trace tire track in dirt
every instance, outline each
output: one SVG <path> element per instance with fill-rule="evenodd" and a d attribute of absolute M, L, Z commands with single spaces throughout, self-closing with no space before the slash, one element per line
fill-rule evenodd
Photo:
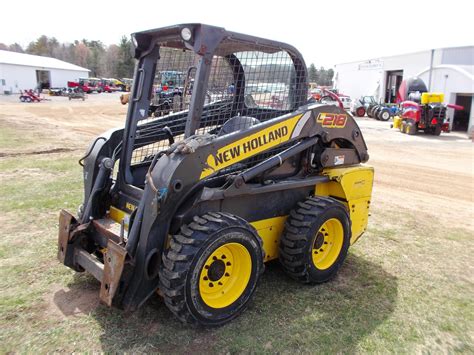
<path fill-rule="evenodd" d="M 12 153 L 4 153 L 0 152 L 0 157 L 11 157 L 27 155 L 38 155 L 47 154 L 60 153 L 67 152 L 76 151 L 76 149 L 62 148 L 52 148 L 54 149 L 35 151 L 20 152 Z"/>
<path fill-rule="evenodd" d="M 473 154 L 474 150 L 472 142 L 462 135 L 455 133 L 439 137 L 407 136 L 389 129 L 374 129 L 373 126 L 384 124 L 369 121 L 361 123 L 362 130 L 368 146 L 371 157 L 368 163 L 375 167 L 375 176 L 373 198 L 374 207 L 378 205 L 389 205 L 396 215 L 411 214 L 422 216 L 428 215 L 441 226 L 463 228 L 474 231 L 474 180 L 473 167 L 474 163 Z"/>

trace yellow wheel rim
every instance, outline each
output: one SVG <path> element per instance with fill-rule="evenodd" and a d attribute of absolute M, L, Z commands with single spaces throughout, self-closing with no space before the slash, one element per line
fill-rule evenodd
<path fill-rule="evenodd" d="M 328 220 L 321 226 L 316 235 L 316 237 L 313 243 L 312 252 L 312 260 L 315 267 L 320 270 L 325 270 L 332 266 L 337 259 L 341 251 L 344 239 L 344 231 L 341 223 L 336 217 Z"/>
<path fill-rule="evenodd" d="M 228 243 L 217 248 L 209 257 L 204 264 L 200 274 L 199 287 L 201 297 L 205 304 L 212 308 L 223 308 L 229 306 L 241 296 L 247 286 L 250 279 L 252 267 L 252 260 L 249 251 L 242 244 L 236 243 Z"/>

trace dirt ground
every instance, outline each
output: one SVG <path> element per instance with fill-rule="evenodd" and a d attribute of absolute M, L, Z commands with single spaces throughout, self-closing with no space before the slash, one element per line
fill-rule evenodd
<path fill-rule="evenodd" d="M 408 136 L 390 128 L 390 122 L 381 122 L 366 118 L 357 118 L 369 149 L 370 158 L 369 163 L 375 167 L 374 203 L 391 204 L 394 210 L 437 216 L 445 225 L 459 224 L 474 230 L 474 146 L 465 133 L 454 132 L 436 137 L 421 135 L 415 136 Z M 0 152 L 0 156 L 78 150 L 85 150 L 92 139 L 106 130 L 123 125 L 128 106 L 124 106 L 119 103 L 119 93 L 112 94 L 90 94 L 85 102 L 78 100 L 69 101 L 62 97 L 49 97 L 49 101 L 32 104 L 19 103 L 15 96 L 0 98 L 0 129 L 18 129 L 25 132 L 25 136 L 34 136 L 45 137 L 39 149 L 36 143 L 34 150 L 29 149 L 28 144 L 15 145 Z M 48 139 L 54 130 L 54 140 Z"/>
<path fill-rule="evenodd" d="M 379 210 L 393 212 L 394 218 L 376 217 L 377 229 L 389 229 L 396 225 L 404 225 L 405 220 L 434 220 L 437 224 L 434 228 L 445 229 L 449 232 L 458 228 L 474 232 L 474 143 L 463 133 L 444 133 L 439 137 L 421 135 L 408 136 L 390 128 L 390 122 L 381 122 L 366 118 L 357 118 L 369 149 L 370 158 L 368 163 L 376 168 L 372 206 L 379 206 Z M 123 125 L 128 106 L 120 105 L 119 93 L 107 94 L 89 94 L 86 101 L 76 100 L 71 101 L 62 97 L 52 97 L 41 103 L 20 103 L 16 96 L 0 97 L 0 139 L 4 140 L 0 145 L 0 159 L 9 160 L 13 157 L 50 156 L 52 161 L 69 155 L 80 156 L 96 136 L 109 129 Z M 82 315 L 86 317 L 98 306 L 97 285 L 84 289 L 80 283 L 80 292 L 63 284 L 60 278 L 55 278 L 54 285 L 50 291 L 41 296 L 48 305 L 46 312 L 47 316 L 59 322 Z M 54 176 L 54 171 L 49 175 L 40 170 L 29 169 L 19 172 L 46 181 Z M 18 176 L 19 171 L 0 170 L 0 182 L 8 182 Z M 9 227 L 6 214 L 0 221 L 4 230 L 11 229 L 11 235 L 16 234 L 13 221 Z M 359 255 L 351 258 L 351 262 L 363 270 L 364 260 Z M 373 251 L 382 255 L 385 244 L 381 244 L 381 249 Z M 31 232 L 21 231 L 25 236 L 30 237 Z M 63 206 L 74 211 L 77 206 Z M 46 211 L 56 219 L 56 212 Z M 407 281 L 407 295 L 412 291 Z M 172 315 L 161 311 L 167 319 Z M 406 232 L 410 226 L 404 226 L 401 230 Z M 343 276 L 338 282 L 346 282 Z M 376 268 L 371 263 L 367 268 Z M 431 238 L 429 234 L 421 237 Z M 404 248 L 399 244 L 396 248 Z M 78 173 L 80 167 L 76 165 Z"/>

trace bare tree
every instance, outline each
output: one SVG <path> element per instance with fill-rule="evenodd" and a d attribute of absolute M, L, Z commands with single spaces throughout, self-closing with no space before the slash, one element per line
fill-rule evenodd
<path fill-rule="evenodd" d="M 22 53 L 24 53 L 24 51 L 22 47 L 18 43 L 15 43 L 11 44 L 8 48 L 9 51 L 17 52 Z"/>
<path fill-rule="evenodd" d="M 87 68 L 88 66 L 88 59 L 90 55 L 90 50 L 84 43 L 80 42 L 74 46 L 74 52 L 75 64 Z"/>
<path fill-rule="evenodd" d="M 102 64 L 104 68 L 105 75 L 108 77 L 116 77 L 117 75 L 117 69 L 120 51 L 119 47 L 117 45 L 113 44 L 107 48 L 106 55 L 102 57 Z"/>
<path fill-rule="evenodd" d="M 72 43 L 60 43 L 56 38 L 42 35 L 34 41 L 30 42 L 25 49 L 17 43 L 9 44 L 0 43 L 0 49 L 29 54 L 52 57 L 87 68 L 91 70 L 91 75 L 101 77 L 114 77 L 119 78 L 132 76 L 134 68 L 135 62 L 131 54 L 131 43 L 129 38 L 125 36 L 121 38 L 119 44 L 113 44 L 108 46 L 104 45 L 101 41 L 84 39 L 80 40 L 76 40 Z"/>

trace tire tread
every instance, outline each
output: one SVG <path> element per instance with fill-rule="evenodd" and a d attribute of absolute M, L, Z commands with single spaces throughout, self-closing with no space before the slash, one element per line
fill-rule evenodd
<path fill-rule="evenodd" d="M 200 322 L 192 314 L 186 305 L 185 294 L 185 285 L 187 276 L 190 270 L 193 259 L 206 241 L 217 231 L 230 226 L 240 226 L 248 229 L 250 225 L 242 219 L 223 212 L 209 212 L 199 217 L 194 217 L 192 222 L 181 227 L 179 234 L 173 235 L 170 242 L 170 248 L 163 253 L 162 265 L 159 272 L 160 288 L 166 305 L 175 316 L 183 322 L 196 325 Z M 262 251 L 262 261 L 264 258 L 262 241 L 260 238 L 256 238 Z"/>

